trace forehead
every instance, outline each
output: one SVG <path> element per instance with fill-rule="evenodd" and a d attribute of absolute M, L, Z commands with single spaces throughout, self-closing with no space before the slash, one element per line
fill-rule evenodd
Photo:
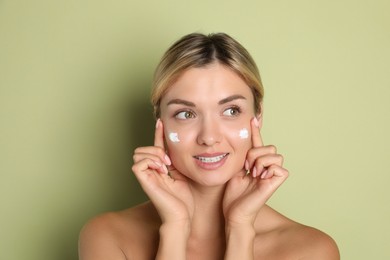
<path fill-rule="evenodd" d="M 208 101 L 216 102 L 229 96 L 239 94 L 245 97 L 249 100 L 253 99 L 252 91 L 242 78 L 229 68 L 217 63 L 201 68 L 192 68 L 186 71 L 170 86 L 165 94 L 162 98 L 161 103 L 163 105 L 170 101 L 168 100 L 179 98 L 200 103 Z"/>

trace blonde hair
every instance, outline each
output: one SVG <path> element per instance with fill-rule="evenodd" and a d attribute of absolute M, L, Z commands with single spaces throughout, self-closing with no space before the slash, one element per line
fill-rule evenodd
<path fill-rule="evenodd" d="M 195 68 L 204 67 L 213 63 L 217 62 L 231 69 L 243 79 L 251 89 L 254 97 L 254 109 L 256 114 L 261 114 L 261 103 L 263 99 L 264 93 L 263 87 L 258 69 L 253 59 L 247 50 L 237 41 L 225 33 L 218 33 L 206 35 L 199 33 L 193 33 L 185 36 L 177 41 L 166 51 L 157 67 L 155 72 L 152 92 L 151 97 L 151 101 L 154 108 L 154 114 L 156 118 L 160 117 L 160 105 L 161 99 L 168 89 L 183 72 L 191 68 Z"/>

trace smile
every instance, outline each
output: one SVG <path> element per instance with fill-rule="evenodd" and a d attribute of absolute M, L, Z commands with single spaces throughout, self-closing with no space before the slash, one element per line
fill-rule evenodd
<path fill-rule="evenodd" d="M 193 157 L 200 161 L 204 163 L 215 163 L 220 161 L 229 154 L 227 153 L 223 154 L 217 156 L 211 157 L 195 156 Z"/>

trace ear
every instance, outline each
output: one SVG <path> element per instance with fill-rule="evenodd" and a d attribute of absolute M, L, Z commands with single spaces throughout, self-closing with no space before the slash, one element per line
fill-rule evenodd
<path fill-rule="evenodd" d="M 264 112 L 263 108 L 263 104 L 261 101 L 260 106 L 260 113 L 256 114 L 256 117 L 259 123 L 259 127 L 260 129 L 262 128 L 263 120 L 263 116 Z"/>

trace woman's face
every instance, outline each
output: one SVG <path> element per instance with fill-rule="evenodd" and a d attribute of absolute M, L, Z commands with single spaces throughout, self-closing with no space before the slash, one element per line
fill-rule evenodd
<path fill-rule="evenodd" d="M 254 109 L 254 100 L 251 90 L 239 76 L 228 68 L 220 64 L 216 63 L 203 68 L 192 68 L 184 72 L 168 90 L 161 100 L 161 117 L 164 127 L 164 134 L 168 153 L 176 169 L 187 177 L 200 184 L 208 186 L 212 186 L 224 184 L 236 174 L 243 170 L 247 152 L 251 147 L 251 135 L 250 120 L 255 116 Z"/>

